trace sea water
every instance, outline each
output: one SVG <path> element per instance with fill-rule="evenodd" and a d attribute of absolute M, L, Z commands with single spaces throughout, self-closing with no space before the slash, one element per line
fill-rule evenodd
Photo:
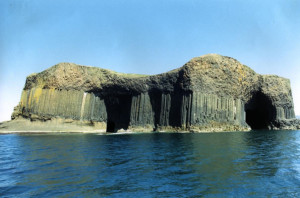
<path fill-rule="evenodd" d="M 36 134 L 24 135 L 12 134 L 0 136 L 0 197 L 300 197 L 300 131 L 258 131 L 254 132 L 198 133 L 153 133 L 101 135 L 91 134 Z"/>

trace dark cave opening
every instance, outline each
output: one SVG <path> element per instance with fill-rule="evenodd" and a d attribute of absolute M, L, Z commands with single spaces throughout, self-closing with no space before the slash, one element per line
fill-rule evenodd
<path fill-rule="evenodd" d="M 122 129 L 127 130 L 129 126 L 130 121 L 131 107 L 131 102 L 132 96 L 130 95 L 118 95 L 114 96 L 108 96 L 104 97 L 104 100 L 107 112 L 107 126 L 106 131 L 109 132 L 116 132 L 120 129 Z"/>
<path fill-rule="evenodd" d="M 272 101 L 266 95 L 259 91 L 257 92 L 256 92 L 245 106 L 246 118 L 246 122 L 253 130 L 268 129 L 268 128 L 273 120 L 275 120 L 276 116 L 276 110 L 274 106 L 272 105 Z"/>
<path fill-rule="evenodd" d="M 187 94 L 178 90 L 177 91 L 171 94 L 171 105 L 169 118 L 169 122 L 170 126 L 175 127 L 181 127 L 183 123 L 182 122 L 181 118 L 183 113 L 181 108 L 183 104 L 183 96 Z"/>
<path fill-rule="evenodd" d="M 106 132 L 115 132 L 115 123 L 112 121 L 107 121 L 107 127 Z"/>

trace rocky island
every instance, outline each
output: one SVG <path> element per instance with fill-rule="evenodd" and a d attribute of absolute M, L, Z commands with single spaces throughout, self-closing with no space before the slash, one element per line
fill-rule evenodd
<path fill-rule="evenodd" d="M 210 54 L 192 59 L 180 68 L 159 75 L 149 75 L 125 74 L 95 67 L 82 66 L 71 63 L 61 63 L 39 73 L 28 76 L 22 94 L 20 102 L 12 114 L 12 121 L 0 124 L 0 131 L 43 131 L 47 128 L 51 131 L 87 131 L 108 132 L 131 131 L 189 131 L 193 132 L 212 131 L 241 131 L 253 129 L 292 129 L 299 128 L 299 121 L 295 117 L 290 81 L 284 78 L 273 75 L 261 75 L 232 58 L 215 54 Z"/>

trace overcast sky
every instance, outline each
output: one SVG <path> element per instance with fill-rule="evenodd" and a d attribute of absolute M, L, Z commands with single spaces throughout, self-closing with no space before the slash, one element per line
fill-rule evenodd
<path fill-rule="evenodd" d="M 259 74 L 276 74 L 290 79 L 294 98 L 296 115 L 300 115 L 300 2 L 296 0 L 204 0 L 143 0 L 87 0 L 81 1 L 71 0 L 2 0 L 0 4 L 0 121 L 9 120 L 14 107 L 18 104 L 26 78 L 29 74 L 40 72 L 60 62 L 71 62 L 84 65 L 96 66 L 126 73 L 155 74 L 162 73 L 181 66 L 192 58 L 210 53 L 216 53 L 232 57 L 249 66 Z"/>

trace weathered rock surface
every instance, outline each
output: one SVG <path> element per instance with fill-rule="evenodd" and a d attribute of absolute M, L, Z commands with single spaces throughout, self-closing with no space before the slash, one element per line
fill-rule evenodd
<path fill-rule="evenodd" d="M 291 89 L 289 80 L 273 75 L 259 75 L 251 69 L 232 58 L 214 54 L 194 58 L 180 68 L 162 74 L 149 76 L 132 74 L 124 74 L 94 67 L 89 67 L 68 63 L 60 63 L 40 73 L 28 76 L 26 82 L 19 105 L 15 109 L 11 119 L 15 120 L 20 117 L 29 119 L 33 121 L 44 121 L 56 119 L 76 120 L 84 122 L 89 122 L 100 130 L 115 132 L 119 130 L 143 131 L 162 130 L 213 131 L 235 130 L 260 129 L 293 129 L 299 126 L 299 121 L 295 119 L 294 109 Z"/>

